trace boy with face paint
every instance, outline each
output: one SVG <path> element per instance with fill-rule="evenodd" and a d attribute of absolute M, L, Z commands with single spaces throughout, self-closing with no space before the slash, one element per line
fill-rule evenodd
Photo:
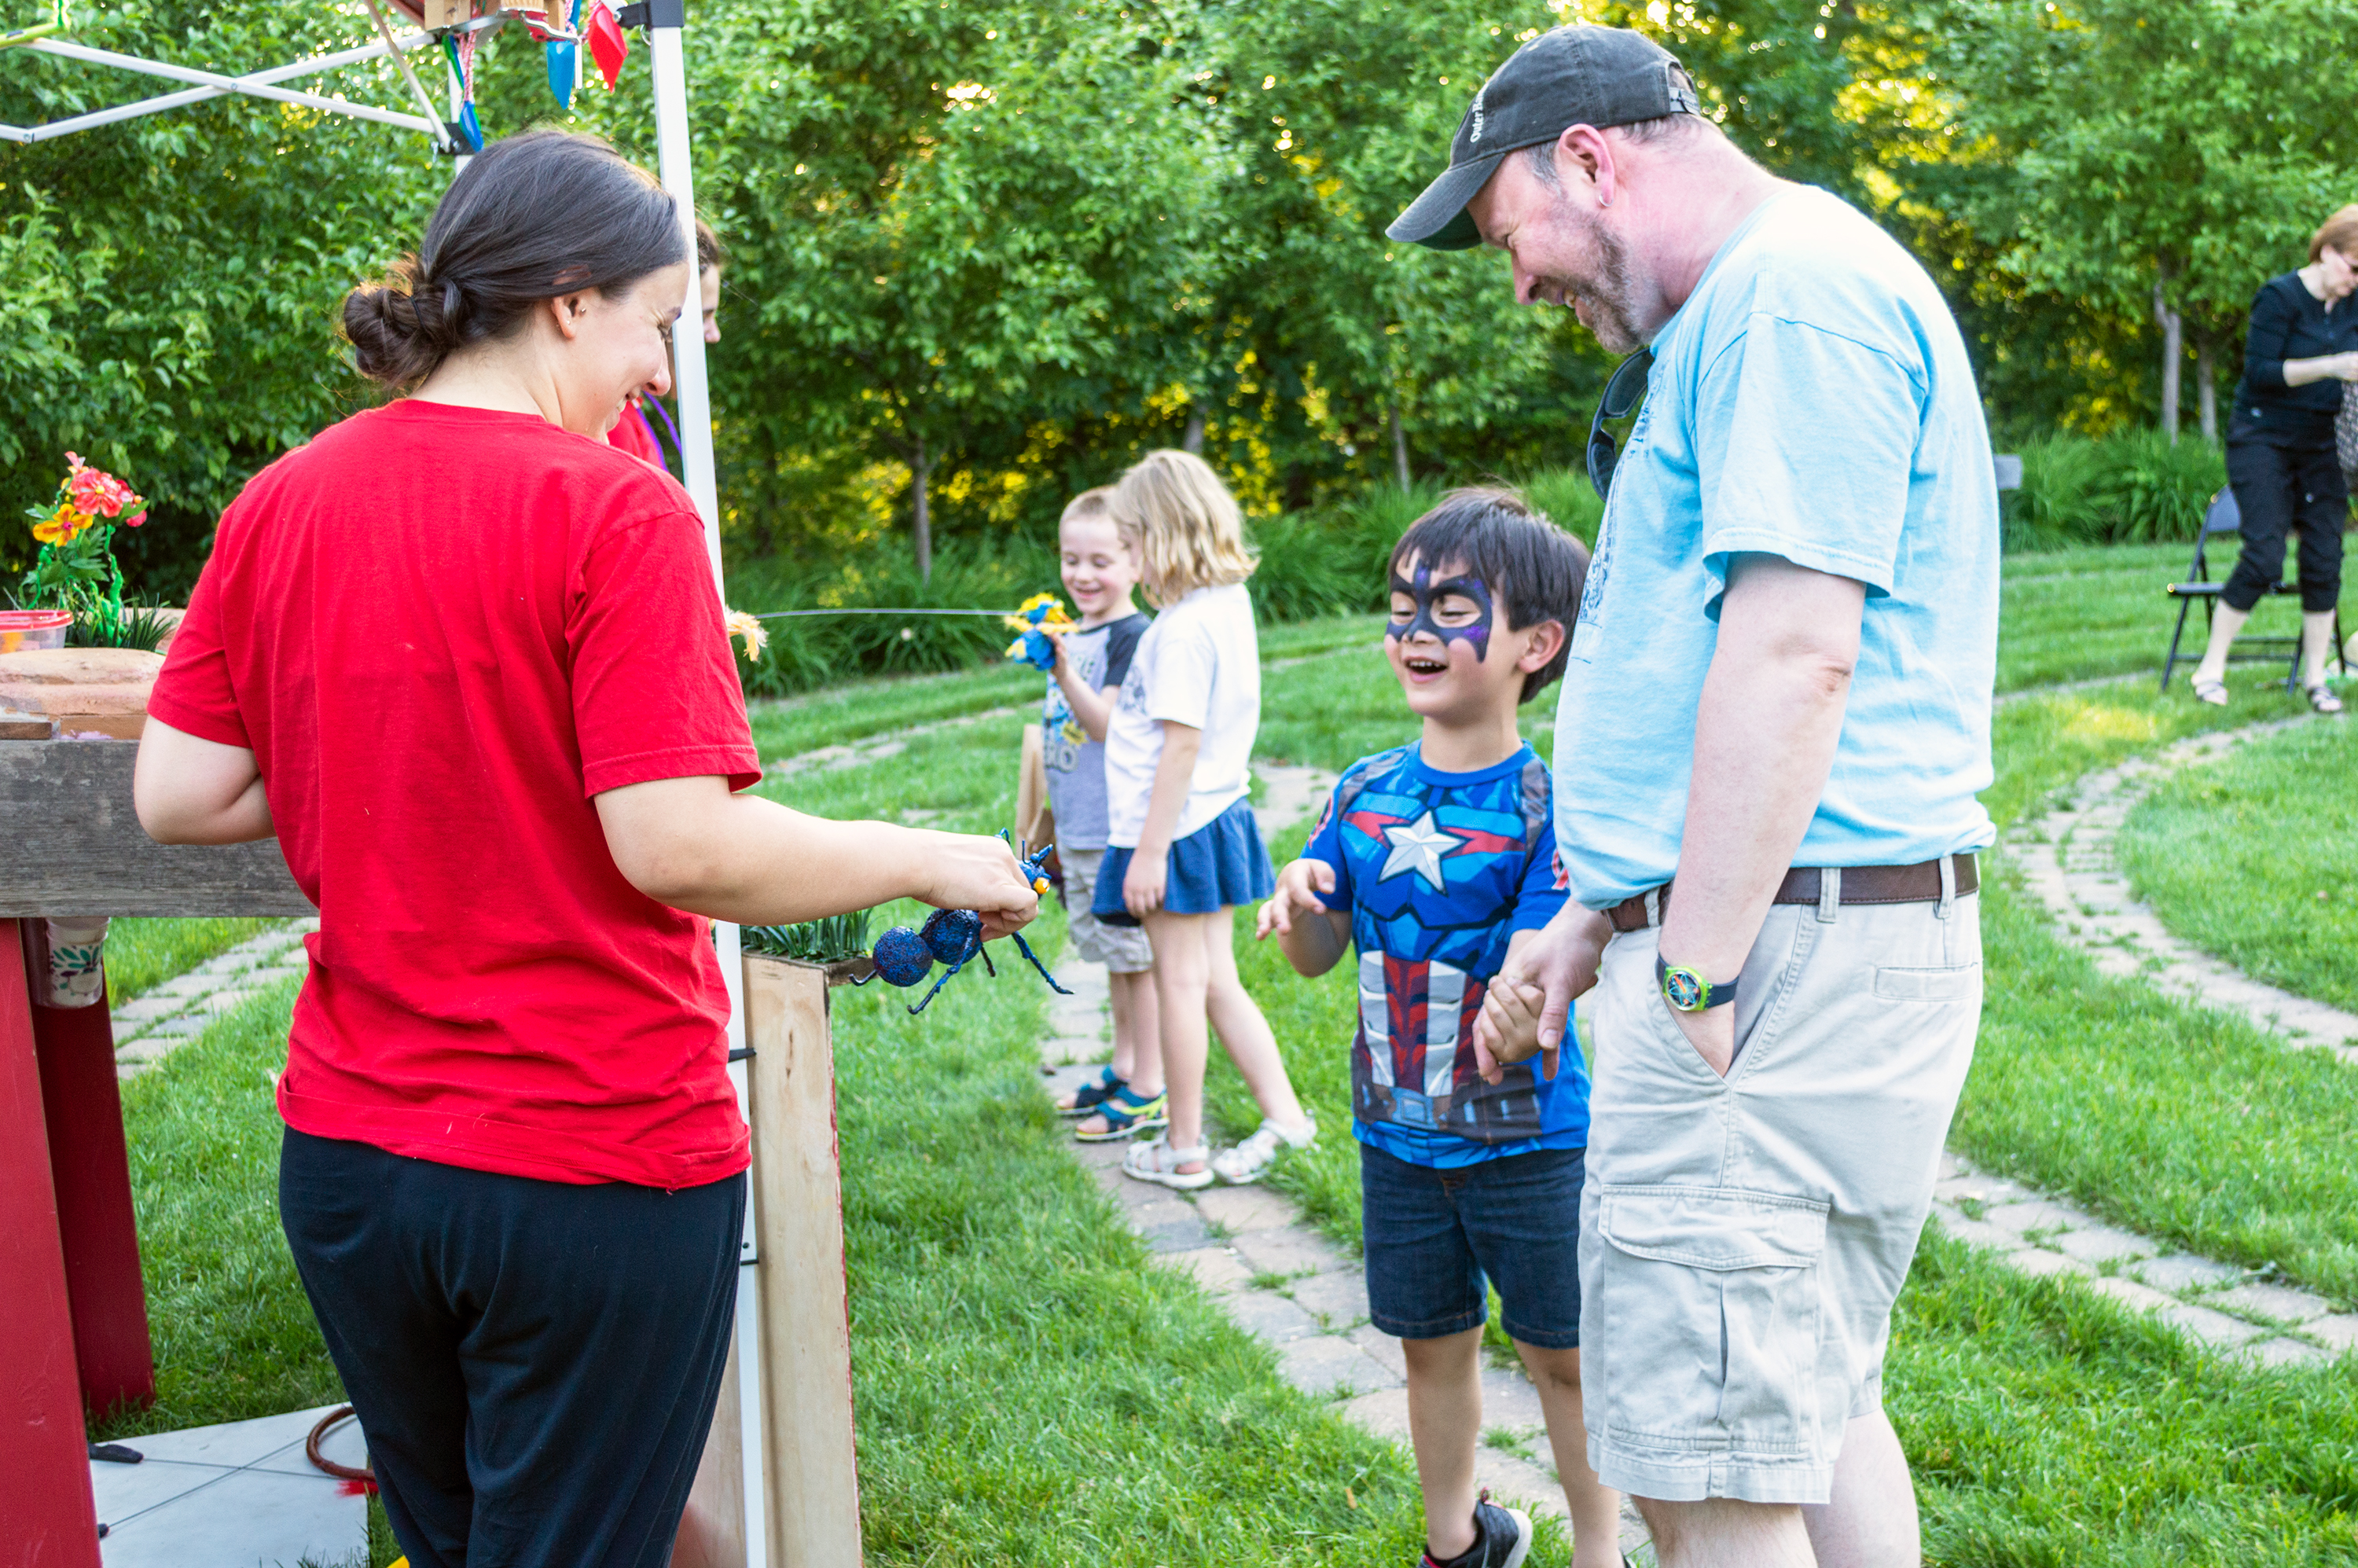
<path fill-rule="evenodd" d="M 1302 858 L 1285 868 L 1257 924 L 1303 975 L 1323 975 L 1357 946 L 1361 1021 L 1352 1048 L 1355 1134 L 1361 1145 L 1366 1274 L 1374 1325 L 1403 1340 L 1414 1451 L 1427 1515 L 1426 1568 L 1513 1568 L 1529 1550 L 1530 1519 L 1476 1493 L 1474 1465 L 1481 1425 L 1480 1347 L 1488 1282 L 1499 1289 L 1503 1323 L 1537 1384 L 1574 1527 L 1576 1568 L 1609 1568 L 1619 1562 L 1617 1500 L 1588 1467 L 1580 1406 L 1578 1234 L 1587 1126 L 1587 1078 L 1576 1053 L 1539 1055 L 1503 1069 L 1475 1047 L 1473 1023 L 1510 951 L 1564 906 L 1569 891 L 1555 852 L 1551 772 L 1519 736 L 1517 708 L 1560 676 L 1587 567 L 1587 550 L 1508 491 L 1455 491 L 1404 533 L 1392 556 L 1386 654 L 1422 730 L 1417 741 L 1361 760 L 1343 773 Z M 1540 994 L 1520 988 L 1498 1000 L 1536 1043 Z"/>

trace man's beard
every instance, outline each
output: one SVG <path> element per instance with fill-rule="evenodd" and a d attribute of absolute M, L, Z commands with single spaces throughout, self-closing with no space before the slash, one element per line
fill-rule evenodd
<path fill-rule="evenodd" d="M 1548 276 L 1541 281 L 1559 292 L 1568 304 L 1576 301 L 1587 306 L 1585 324 L 1602 347 L 1617 354 L 1628 354 L 1646 345 L 1649 338 L 1639 324 L 1639 287 L 1630 271 L 1627 251 L 1617 238 L 1600 225 L 1572 216 L 1567 201 L 1559 208 L 1561 222 L 1582 225 L 1596 254 L 1594 276 Z"/>

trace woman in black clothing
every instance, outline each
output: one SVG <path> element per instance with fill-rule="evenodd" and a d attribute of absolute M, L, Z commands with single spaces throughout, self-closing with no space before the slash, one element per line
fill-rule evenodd
<path fill-rule="evenodd" d="M 2229 648 L 2259 598 L 2280 580 L 2288 530 L 2299 531 L 2299 576 L 2303 607 L 2302 679 L 2313 708 L 2337 713 L 2342 706 L 2324 683 L 2338 597 L 2349 492 L 2335 455 L 2334 428 L 2345 383 L 2358 379 L 2358 302 L 2349 302 L 2358 272 L 2358 204 L 2340 210 L 2312 236 L 2309 265 L 2265 283 L 2252 306 L 2243 375 L 2235 398 L 2226 444 L 2226 470 L 2241 514 L 2242 551 L 2212 619 L 2208 650 L 2190 679 L 2197 698 L 2222 707 L 2228 701 L 2223 677 Z"/>

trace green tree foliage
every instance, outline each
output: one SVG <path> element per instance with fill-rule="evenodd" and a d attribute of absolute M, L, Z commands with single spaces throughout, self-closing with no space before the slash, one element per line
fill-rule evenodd
<path fill-rule="evenodd" d="M 2158 7 L 2127 0 L 2076 0 L 2062 7 L 2001 0 L 1961 0 L 1939 13 L 1937 58 L 1955 96 L 1961 136 L 1981 149 L 1954 189 L 1958 215 L 2026 287 L 2096 312 L 2154 319 L 2160 339 L 2163 430 L 2175 439 L 2181 321 L 2197 351 L 2204 435 L 2215 435 L 2213 386 L 2223 351 L 2238 344 L 2254 292 L 2262 279 L 2305 262 L 2307 236 L 2326 215 L 2353 198 L 2358 133 L 2347 111 L 2347 84 L 2358 64 L 2358 6 L 2342 0 L 2190 0 Z"/>
<path fill-rule="evenodd" d="M 155 501 L 152 524 L 117 541 L 135 585 L 171 593 L 191 581 L 218 513 L 252 472 L 363 398 L 339 353 L 332 326 L 342 292 L 389 260 L 448 178 L 415 135 L 282 103 L 232 97 L 39 144 L 0 147 L 0 474 L 9 517 L 55 487 L 68 448 L 124 476 Z M 76 8 L 73 39 L 89 45 L 230 73 L 362 42 L 352 17 L 323 6 L 202 6 L 181 0 L 100 0 Z M 20 49 L 0 50 L 0 122 L 30 125 L 171 90 L 168 83 Z M 399 107 L 391 70 L 349 69 L 321 81 L 321 90 Z M 30 558 L 29 534 L 0 524 L 0 576 L 13 577 Z"/>

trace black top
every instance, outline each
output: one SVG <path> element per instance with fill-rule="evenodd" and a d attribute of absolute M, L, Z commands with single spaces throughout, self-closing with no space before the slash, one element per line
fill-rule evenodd
<path fill-rule="evenodd" d="M 2258 291 L 2251 309 L 2242 380 L 2237 390 L 2228 434 L 2230 440 L 2256 442 L 2281 447 L 2331 447 L 2344 384 L 2335 378 L 2288 388 L 2284 378 L 2284 362 L 2358 351 L 2358 294 L 2346 297 L 2331 310 L 2304 286 L 2297 274 L 2289 273 L 2269 279 Z"/>

